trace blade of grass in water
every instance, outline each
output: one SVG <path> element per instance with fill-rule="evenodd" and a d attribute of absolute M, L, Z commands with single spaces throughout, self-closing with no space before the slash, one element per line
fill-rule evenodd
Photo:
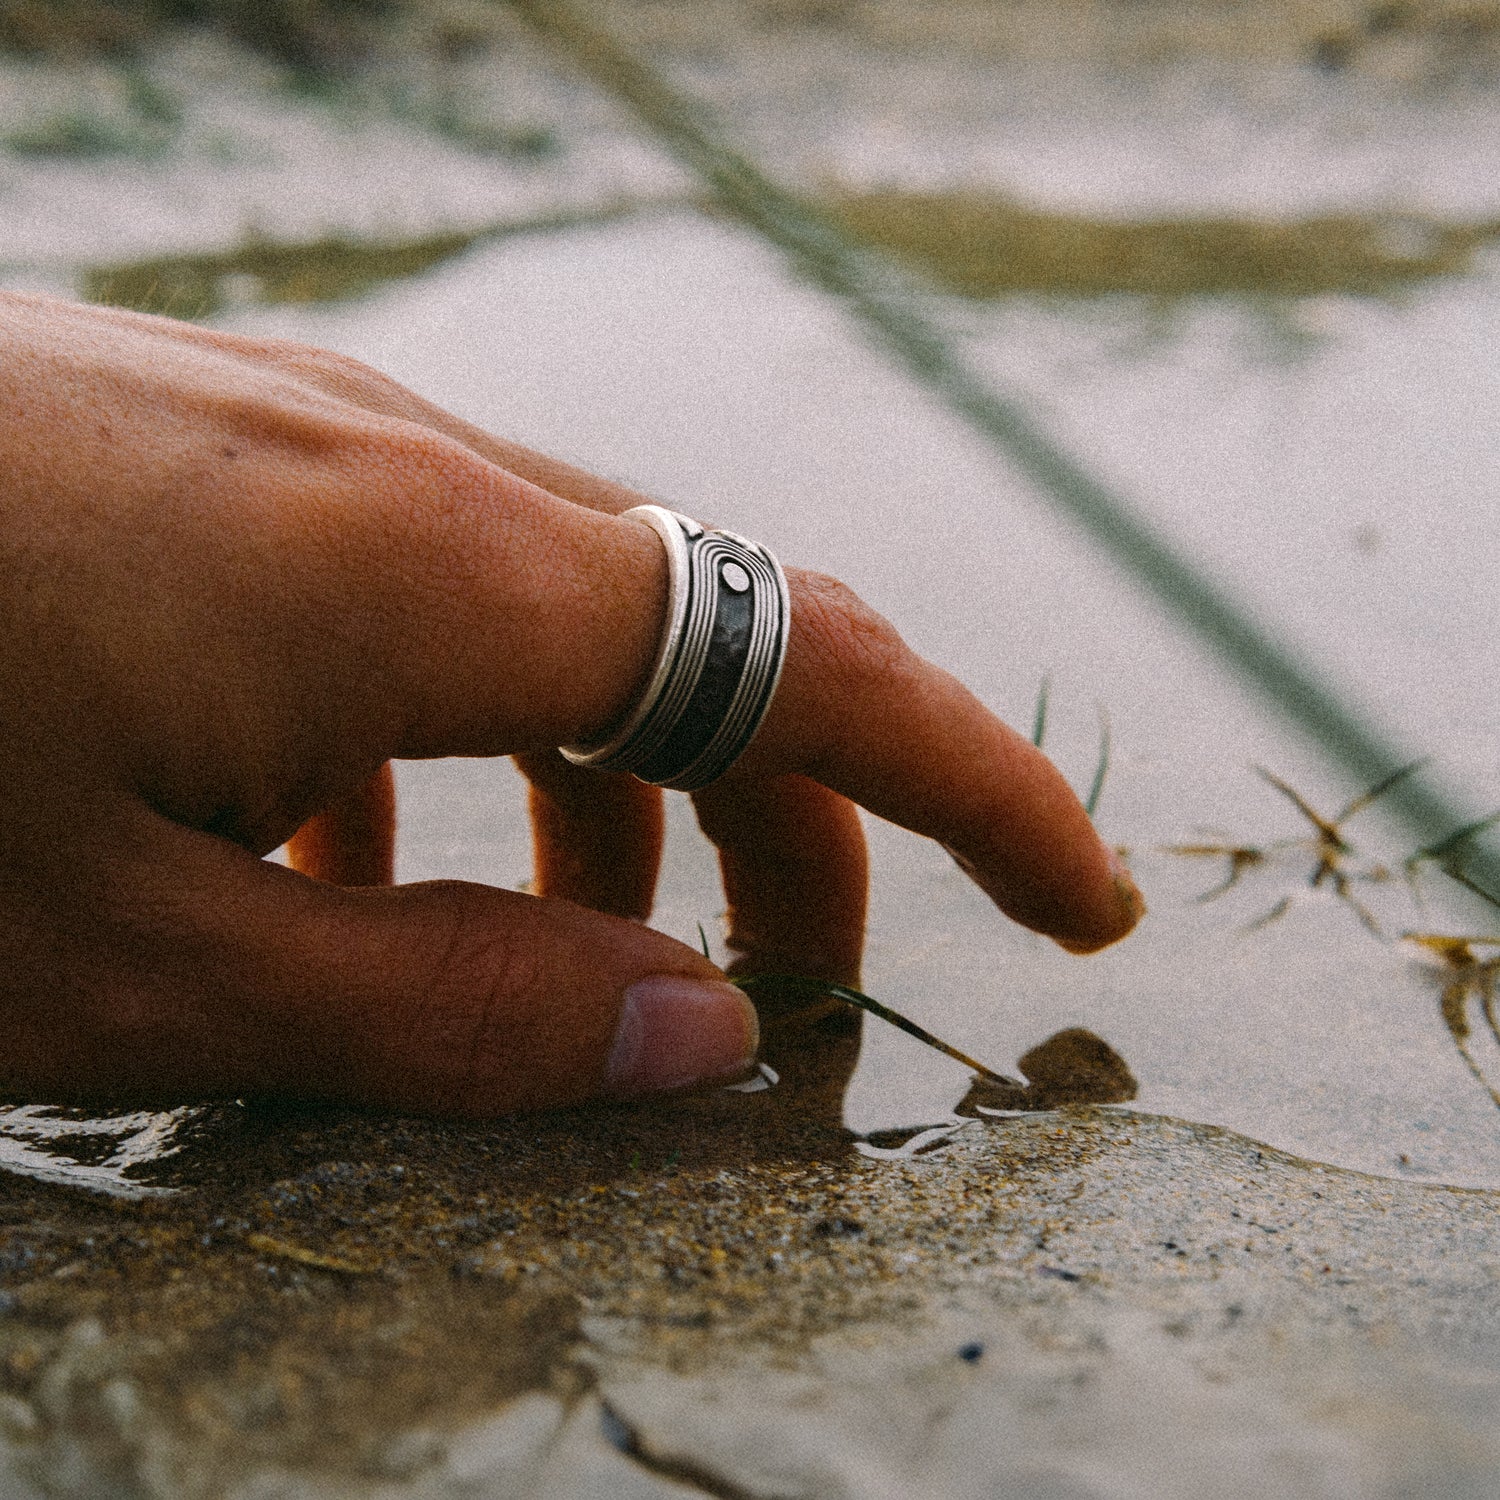
<path fill-rule="evenodd" d="M 1099 755 L 1090 789 L 1085 802 L 1085 809 L 1091 818 L 1095 815 L 1100 799 L 1109 767 L 1111 750 L 1111 732 L 1108 717 L 1101 711 L 1100 717 L 1101 735 Z M 1039 687 L 1034 713 L 1031 741 L 1039 749 L 1043 748 L 1046 733 L 1050 700 L 1051 676 L 1044 676 Z"/>
<path fill-rule="evenodd" d="M 1474 881 L 1462 868 L 1449 865 L 1443 867 L 1443 873 L 1491 906 L 1500 908 L 1500 900 L 1487 889 Z"/>
<path fill-rule="evenodd" d="M 1095 814 L 1102 794 L 1109 767 L 1111 751 L 1111 732 L 1108 717 L 1101 712 L 1101 735 L 1099 755 L 1091 787 L 1085 802 L 1085 809 L 1091 819 Z"/>
<path fill-rule="evenodd" d="M 1035 747 L 1042 748 L 1045 739 L 1050 693 L 1050 676 L 1044 676 L 1039 688 L 1036 704 L 1031 739 Z"/>
<path fill-rule="evenodd" d="M 631 110 L 710 190 L 719 204 L 786 254 L 799 274 L 843 303 L 911 375 L 1006 456 L 1033 487 L 1089 534 L 1107 554 L 1261 692 L 1273 709 L 1297 725 L 1360 785 L 1410 760 L 1298 655 L 1262 628 L 1223 583 L 1204 572 L 1130 505 L 1046 433 L 1018 399 L 997 390 L 992 378 L 966 359 L 917 282 L 887 255 L 874 251 L 828 214 L 776 183 L 756 162 L 730 144 L 709 113 L 563 0 L 509 0 L 509 4 L 579 69 Z M 1415 776 L 1404 779 L 1383 804 L 1425 843 L 1472 817 L 1442 791 Z M 1465 882 L 1500 906 L 1500 853 L 1482 846 L 1472 851 Z"/>
<path fill-rule="evenodd" d="M 934 1049 L 965 1065 L 986 1081 L 1019 1088 L 1018 1081 L 997 1073 L 896 1011 L 852 988 L 830 982 L 795 975 L 761 974 L 733 979 L 734 983 L 753 998 L 757 990 L 778 990 L 804 994 L 810 998 L 835 998 L 869 1012 Z"/>

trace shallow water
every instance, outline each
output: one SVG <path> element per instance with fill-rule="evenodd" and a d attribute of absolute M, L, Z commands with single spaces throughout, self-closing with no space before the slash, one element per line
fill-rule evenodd
<path fill-rule="evenodd" d="M 1223 879 L 1223 861 L 1159 853 L 1217 828 L 1232 844 L 1304 839 L 1312 830 L 1249 766 L 1267 764 L 1330 813 L 1355 795 L 1031 499 L 1018 494 L 992 456 L 894 376 L 758 246 L 685 215 L 488 252 L 354 312 L 240 316 L 235 327 L 300 334 L 369 359 L 465 414 L 768 540 L 784 557 L 837 571 L 1017 723 L 1028 724 L 1039 680 L 1052 674 L 1051 748 L 1081 787 L 1093 772 L 1099 705 L 1110 713 L 1115 750 L 1099 818 L 1108 836 L 1130 848 L 1154 915 L 1125 946 L 1082 962 L 1004 924 L 937 850 L 879 825 L 867 989 L 997 1068 L 1061 1025 L 1087 1025 L 1116 1045 L 1142 1082 L 1141 1106 L 1231 1126 L 1306 1155 L 1372 1170 L 1492 1183 L 1500 1172 L 1500 1113 L 1464 1067 L 1439 1019 L 1436 974 L 1393 938 L 1406 929 L 1468 931 L 1479 921 L 1427 877 L 1422 908 L 1400 880 L 1356 887 L 1387 936 L 1377 941 L 1347 904 L 1305 887 L 1316 861 L 1307 847 L 1283 848 L 1214 903 L 1194 902 Z M 1139 306 L 1022 305 L 965 314 L 985 358 L 1037 391 L 1057 429 L 1123 482 L 1285 632 L 1304 643 L 1406 742 L 1483 796 L 1494 793 L 1488 620 L 1461 601 L 1480 598 L 1500 541 L 1488 497 L 1495 285 L 1479 278 L 1390 305 L 1347 302 L 1309 312 L 1295 341 L 1257 307 L 1184 306 L 1160 326 Z M 403 876 L 524 880 L 528 851 L 509 770 L 457 762 L 403 767 Z M 940 1120 L 966 1084 L 960 1068 L 873 1024 L 847 1110 L 857 1129 Z M 718 907 L 711 860 L 679 808 L 659 921 L 687 942 Z M 1369 810 L 1348 828 L 1367 860 L 1395 867 L 1406 852 Z M 1241 930 L 1291 892 L 1291 909 L 1259 932 Z M 528 350 L 524 381 L 497 351 Z"/>
<path fill-rule="evenodd" d="M 1060 1027 L 1087 1026 L 1117 1047 L 1141 1083 L 1140 1107 L 1227 1126 L 1296 1153 L 1370 1171 L 1467 1184 L 1500 1184 L 1500 1112 L 1460 1057 L 1438 1011 L 1444 975 L 1398 937 L 1403 931 L 1500 932 L 1438 876 L 1355 884 L 1381 936 L 1327 889 L 1311 890 L 1310 826 L 1251 766 L 1267 765 L 1329 814 L 1363 790 L 1346 784 L 1005 471 L 1004 464 L 871 351 L 818 294 L 793 282 L 773 253 L 734 229 L 677 210 L 556 236 L 485 245 L 425 276 L 346 308 L 245 308 L 220 318 L 222 327 L 303 338 L 365 359 L 462 415 L 764 540 L 786 560 L 837 572 L 1013 722 L 1027 726 L 1041 679 L 1052 680 L 1049 749 L 1082 789 L 1093 772 L 1102 709 L 1115 746 L 1098 821 L 1129 850 L 1153 914 L 1128 944 L 1079 961 L 1002 921 L 937 849 L 873 822 L 874 892 L 866 989 L 998 1069 Z M 1051 430 L 1122 488 L 1285 636 L 1305 647 L 1376 720 L 1486 809 L 1500 803 L 1488 593 L 1500 556 L 1496 348 L 1500 294 L 1492 260 L 1468 276 L 1381 301 L 1336 297 L 1283 301 L 1018 300 L 948 312 L 983 364 L 1028 396 Z M 987 119 L 991 134 L 1032 107 L 1026 139 L 1047 141 L 1045 182 L 1071 202 L 1108 195 L 1090 146 L 1104 132 L 1121 164 L 1109 184 L 1113 209 L 1327 207 L 1352 201 L 1477 214 L 1495 209 L 1488 169 L 1446 147 L 1497 125 L 1494 100 L 1370 111 L 1336 129 L 1327 94 L 1303 83 L 1212 106 L 1246 160 L 1202 146 L 1204 97 L 1185 87 L 1134 117 L 1129 87 L 1093 95 L 1087 122 L 1072 124 L 1040 88 Z M 516 776 L 503 764 L 447 762 L 401 767 L 401 879 L 454 876 L 519 885 L 529 857 Z M 845 1107 L 856 1131 L 943 1123 L 967 1087 L 963 1069 L 873 1022 Z M 657 922 L 689 943 L 720 907 L 711 856 L 677 805 Z M 882 136 L 854 109 L 826 130 L 827 160 L 942 172 L 941 143 L 919 128 Z M 1377 807 L 1350 822 L 1354 870 L 1397 869 L 1411 848 L 1382 827 Z M 1269 856 L 1215 901 L 1196 900 L 1225 879 L 1227 859 L 1163 853 L 1172 844 L 1220 842 L 1266 849 Z M 973 174 L 976 125 L 945 166 Z M 1289 896 L 1283 916 L 1246 931 Z"/>

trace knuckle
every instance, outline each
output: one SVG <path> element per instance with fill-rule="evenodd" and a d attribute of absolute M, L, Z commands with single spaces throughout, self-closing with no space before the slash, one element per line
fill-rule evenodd
<path fill-rule="evenodd" d="M 249 405 L 262 404 L 284 418 L 297 417 L 311 428 L 360 434 L 374 425 L 371 419 L 422 422 L 430 407 L 392 378 L 351 356 L 285 339 L 216 334 L 212 336 L 223 348 L 249 362 L 259 378 L 252 380 Z"/>
<path fill-rule="evenodd" d="M 220 439 L 217 454 L 214 445 L 204 442 L 193 449 L 189 461 L 196 469 L 211 464 L 216 473 L 226 472 L 220 459 L 238 460 L 231 470 L 247 481 L 267 471 L 273 475 L 285 472 L 288 465 L 313 464 L 322 472 L 349 462 L 365 428 L 357 412 L 342 404 L 329 401 L 299 382 L 273 378 L 220 386 L 198 397 L 205 434 Z"/>
<path fill-rule="evenodd" d="M 847 692 L 880 685 L 904 669 L 912 653 L 894 627 L 840 580 L 823 574 L 800 571 L 788 577 L 793 589 L 793 639 L 799 638 L 803 654 L 819 671 L 821 677 Z"/>
<path fill-rule="evenodd" d="M 517 940 L 517 932 L 499 926 L 481 902 L 471 909 L 462 883 L 434 882 L 432 894 L 459 898 L 451 915 L 451 929 L 436 950 L 427 992 L 419 1008 L 434 1037 L 441 1037 L 442 1068 L 454 1097 L 461 1099 L 494 1096 L 496 1085 L 513 1071 L 516 1018 L 544 989 L 547 977 L 541 960 L 541 945 Z"/>
<path fill-rule="evenodd" d="M 320 398 L 325 398 L 365 418 L 382 419 L 435 436 L 443 432 L 445 413 L 387 374 L 348 355 L 286 340 L 276 340 L 265 344 L 263 358 L 283 376 Z"/>
<path fill-rule="evenodd" d="M 437 501 L 456 489 L 469 496 L 487 481 L 491 468 L 482 457 L 454 438 L 420 423 L 403 419 L 378 426 L 371 434 L 371 440 L 390 464 L 401 471 L 403 479 Z"/>
<path fill-rule="evenodd" d="M 398 396 L 409 395 L 399 383 L 352 356 L 286 339 L 267 339 L 246 341 L 246 351 L 260 362 L 273 367 L 283 375 L 322 394 L 368 406 L 374 404 L 386 406 Z"/>
<path fill-rule="evenodd" d="M 495 474 L 484 460 L 453 439 L 416 424 L 400 422 L 373 427 L 364 434 L 360 458 L 363 483 L 360 504 L 367 530 L 357 534 L 370 544 L 376 588 L 389 590 L 396 577 L 404 578 L 425 607 L 473 587 L 473 572 L 482 568 L 487 549 L 480 540 L 491 526 L 499 498 Z"/>

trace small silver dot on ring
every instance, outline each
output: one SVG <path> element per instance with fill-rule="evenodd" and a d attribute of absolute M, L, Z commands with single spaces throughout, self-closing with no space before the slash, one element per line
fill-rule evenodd
<path fill-rule="evenodd" d="M 727 561 L 721 566 L 720 575 L 723 582 L 728 588 L 737 593 L 745 593 L 751 587 L 751 578 L 744 568 L 734 561 Z"/>

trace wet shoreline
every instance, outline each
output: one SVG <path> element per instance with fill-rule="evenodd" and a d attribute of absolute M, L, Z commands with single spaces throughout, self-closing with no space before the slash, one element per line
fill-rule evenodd
<path fill-rule="evenodd" d="M 747 1483 L 764 1464 L 783 1473 L 777 1493 L 850 1494 L 916 1460 L 932 1494 L 1011 1482 L 1035 1466 L 1062 1471 L 1093 1449 L 1111 1484 L 1183 1496 L 1225 1435 L 1200 1407 L 1204 1378 L 1245 1424 L 1236 1486 L 1275 1485 L 1285 1445 L 1342 1443 L 1299 1481 L 1298 1495 L 1342 1494 L 1355 1453 L 1393 1486 L 1424 1468 L 1477 1495 L 1500 1471 L 1489 1417 L 1500 1345 L 1491 1290 L 1497 1194 L 1394 1183 L 1302 1162 L 1221 1131 L 1126 1111 L 1075 1109 L 981 1125 L 908 1162 L 859 1162 L 801 1111 L 768 1096 L 733 1096 L 751 1129 L 725 1120 L 725 1096 L 639 1112 L 588 1111 L 482 1127 L 364 1119 L 334 1111 L 281 1111 L 242 1133 L 240 1180 L 132 1206 L 6 1186 L 0 1244 L 8 1284 L 0 1330 L 0 1456 L 67 1494 L 249 1495 L 278 1475 L 276 1494 L 467 1494 L 463 1455 L 485 1430 L 486 1496 L 531 1493 L 525 1471 L 562 1465 L 555 1493 L 569 1493 L 580 1463 L 664 1474 L 690 1460 L 689 1492 Z M 961 1407 L 938 1450 L 901 1433 L 958 1381 L 989 1389 L 988 1402 L 1051 1403 L 1046 1429 L 1010 1452 L 973 1444 Z M 1415 1444 L 1370 1430 L 1388 1384 L 1435 1429 Z M 821 1460 L 796 1441 L 749 1453 L 735 1434 L 803 1431 L 812 1399 Z M 848 1399 L 890 1408 L 884 1432 L 862 1432 Z M 1070 1426 L 1107 1394 L 1112 1426 L 1083 1433 Z M 1170 1449 L 1155 1441 L 1162 1422 L 1182 1424 Z M 521 1418 L 540 1404 L 555 1416 L 535 1429 Z"/>

